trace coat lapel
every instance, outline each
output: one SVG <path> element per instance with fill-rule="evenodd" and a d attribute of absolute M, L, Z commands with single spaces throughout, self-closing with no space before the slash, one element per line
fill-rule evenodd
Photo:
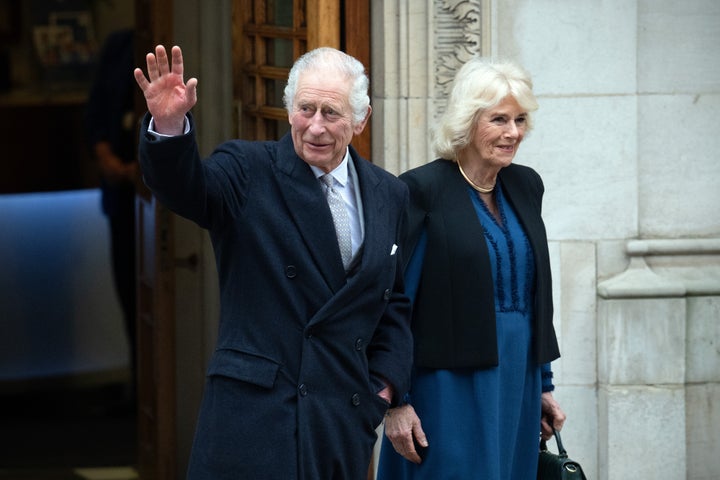
<path fill-rule="evenodd" d="M 289 133 L 280 140 L 275 163 L 277 180 L 289 212 L 306 245 L 318 269 L 333 291 L 337 291 L 346 281 L 330 210 L 320 185 L 307 164 L 295 153 Z"/>
<path fill-rule="evenodd" d="M 534 250 L 537 251 L 539 244 L 538 229 L 543 230 L 537 221 L 538 217 L 530 207 L 534 201 L 528 193 L 528 185 L 523 185 L 522 180 L 519 176 L 519 171 L 513 164 L 500 170 L 498 175 L 505 193 L 505 198 L 509 201 L 522 225 L 529 240 Z M 456 205 L 449 210 L 451 216 L 455 217 L 453 224 L 465 233 L 459 241 L 475 241 L 475 239 L 484 239 L 484 233 L 480 221 L 474 221 L 477 217 L 472 202 L 467 194 L 468 186 L 455 167 L 454 171 L 447 181 L 447 186 L 449 193 L 450 205 Z M 477 248 L 483 250 L 487 248 L 484 241 L 477 244 Z"/>
<path fill-rule="evenodd" d="M 350 151 L 358 177 L 358 183 L 362 199 L 363 217 L 365 228 L 364 233 L 362 257 L 360 259 L 359 269 L 354 277 L 361 276 L 363 272 L 376 271 L 371 267 L 383 259 L 383 255 L 390 255 L 391 244 L 385 245 L 392 236 L 388 233 L 388 209 L 385 204 L 388 200 L 388 194 L 383 188 L 383 183 L 381 179 L 372 169 L 368 161 L 360 157 L 351 146 Z"/>
<path fill-rule="evenodd" d="M 455 237 L 451 243 L 456 243 L 458 251 L 467 252 L 477 251 L 479 255 L 469 256 L 471 264 L 467 265 L 468 271 L 484 271 L 479 259 L 488 254 L 484 230 L 473 205 L 468 184 L 463 178 L 455 162 L 447 161 L 446 171 L 448 176 L 439 187 L 444 189 L 442 210 L 447 224 L 446 235 Z"/>
<path fill-rule="evenodd" d="M 391 253 L 393 235 L 387 230 L 392 227 L 389 224 L 387 203 L 389 196 L 385 188 L 382 178 L 375 173 L 367 160 L 362 159 L 351 146 L 350 151 L 358 178 L 358 182 L 362 199 L 365 230 L 361 254 L 353 271 L 346 278 L 344 275 L 339 289 L 335 289 L 336 294 L 331 302 L 326 302 L 310 321 L 310 323 L 321 322 L 333 316 L 339 310 L 346 307 L 357 298 L 373 279 L 368 280 L 368 276 L 373 277 L 377 275 L 380 267 Z"/>
<path fill-rule="evenodd" d="M 542 247 L 538 242 L 546 241 L 542 235 L 543 227 L 539 222 L 540 214 L 529 207 L 537 201 L 529 194 L 530 191 L 527 185 L 523 185 L 523 180 L 520 176 L 521 171 L 512 165 L 501 170 L 499 176 L 506 198 L 513 208 L 520 222 L 524 228 L 525 233 L 536 255 L 536 264 L 537 262 L 537 252 L 541 251 Z"/>

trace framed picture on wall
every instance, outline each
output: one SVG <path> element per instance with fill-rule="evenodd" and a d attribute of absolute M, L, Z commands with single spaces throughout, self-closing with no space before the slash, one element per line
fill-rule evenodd
<path fill-rule="evenodd" d="M 45 25 L 33 27 L 33 43 L 41 63 L 46 66 L 73 63 L 72 60 L 75 56 L 75 50 L 72 29 L 65 26 L 54 26 Z"/>
<path fill-rule="evenodd" d="M 48 23 L 50 28 L 54 28 L 58 30 L 67 29 L 71 31 L 72 35 L 72 45 L 71 56 L 66 58 L 63 63 L 86 63 L 91 61 L 96 47 L 93 19 L 90 11 L 70 11 L 68 12 L 51 12 L 48 17 Z"/>
<path fill-rule="evenodd" d="M 48 24 L 55 26 L 67 26 L 72 28 L 74 37 L 77 42 L 93 42 L 95 39 L 93 20 L 90 11 L 75 11 L 73 12 L 50 12 L 48 19 Z"/>

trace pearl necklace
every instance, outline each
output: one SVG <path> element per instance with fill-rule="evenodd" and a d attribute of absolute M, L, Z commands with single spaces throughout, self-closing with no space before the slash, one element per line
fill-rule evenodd
<path fill-rule="evenodd" d="M 482 187 L 474 183 L 465 173 L 463 169 L 459 160 L 457 162 L 460 172 L 465 180 L 477 191 L 481 193 L 491 193 L 494 191 L 495 185 L 491 187 L 487 188 L 486 187 Z"/>

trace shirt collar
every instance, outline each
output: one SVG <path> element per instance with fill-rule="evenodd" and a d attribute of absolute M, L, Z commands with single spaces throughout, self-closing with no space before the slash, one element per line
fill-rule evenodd
<path fill-rule="evenodd" d="M 346 153 L 343 159 L 339 165 L 333 170 L 329 172 L 332 176 L 338 183 L 344 187 L 348 180 L 348 176 L 349 148 L 347 148 Z M 326 173 L 316 166 L 310 165 L 310 167 L 315 175 L 318 179 Z"/>

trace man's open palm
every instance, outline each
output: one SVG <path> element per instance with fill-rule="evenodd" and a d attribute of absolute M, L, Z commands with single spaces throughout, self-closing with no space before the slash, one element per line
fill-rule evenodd
<path fill-rule="evenodd" d="M 170 65 L 166 51 L 162 45 L 158 45 L 154 53 L 148 53 L 146 57 L 148 77 L 146 78 L 141 69 L 137 67 L 134 71 L 135 78 L 144 95 L 148 109 L 154 120 L 156 132 L 164 134 L 175 135 L 183 133 L 185 116 L 195 104 L 197 100 L 196 86 L 198 81 L 193 77 L 185 83 L 183 77 L 183 61 L 181 48 L 177 46 L 172 47 L 172 65 Z"/>

